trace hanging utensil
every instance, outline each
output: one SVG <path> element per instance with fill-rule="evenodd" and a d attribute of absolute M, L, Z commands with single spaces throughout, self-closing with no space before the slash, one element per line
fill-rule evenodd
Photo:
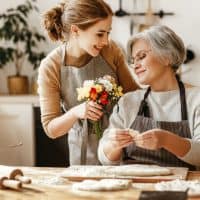
<path fill-rule="evenodd" d="M 155 19 L 152 7 L 151 0 L 148 0 L 148 6 L 145 17 L 146 24 L 150 26 L 151 25 L 154 23 Z"/>
<path fill-rule="evenodd" d="M 140 31 L 142 31 L 149 28 L 150 26 L 154 24 L 155 20 L 155 18 L 152 8 L 151 4 L 151 0 L 148 0 L 148 5 L 145 15 L 145 23 L 140 25 L 139 30 Z"/>
<path fill-rule="evenodd" d="M 133 14 L 131 15 L 130 26 L 130 34 L 132 37 L 133 34 L 134 26 L 135 22 L 134 24 L 134 12 L 135 14 L 134 10 L 135 11 L 137 7 L 137 0 L 133 0 L 133 13 L 132 11 Z"/>
<path fill-rule="evenodd" d="M 119 0 L 119 9 L 115 12 L 115 16 L 120 17 L 126 16 L 130 14 L 128 13 L 124 10 L 122 8 L 122 0 Z"/>

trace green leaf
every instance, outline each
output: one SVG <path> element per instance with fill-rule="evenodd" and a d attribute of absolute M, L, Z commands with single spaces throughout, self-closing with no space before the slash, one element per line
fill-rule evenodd
<path fill-rule="evenodd" d="M 39 65 L 42 58 L 43 59 L 46 53 L 36 48 L 41 41 L 45 42 L 46 38 L 32 27 L 30 22 L 28 21 L 29 15 L 33 12 L 38 12 L 39 10 L 36 4 L 37 0 L 26 0 L 25 2 L 13 8 L 8 9 L 2 13 L 0 13 L 0 39 L 8 43 L 10 47 L 6 44 L 0 47 L 0 68 L 7 64 L 9 62 L 14 62 L 14 59 L 17 59 L 16 63 L 20 63 L 25 57 L 32 65 L 35 70 Z"/>

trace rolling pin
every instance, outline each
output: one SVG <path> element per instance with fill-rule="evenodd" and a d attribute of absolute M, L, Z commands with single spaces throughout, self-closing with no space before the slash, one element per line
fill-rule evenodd
<path fill-rule="evenodd" d="M 9 189 L 14 189 L 18 190 L 22 188 L 22 183 L 20 181 L 16 180 L 11 180 L 7 178 L 9 177 L 4 176 L 0 176 L 0 189 L 11 188 Z"/>
<path fill-rule="evenodd" d="M 24 176 L 22 170 L 17 168 L 6 166 L 0 165 L 0 174 L 1 176 L 5 176 L 9 178 L 10 179 L 16 180 L 20 181 L 20 182 L 25 184 L 29 184 L 31 183 L 31 179 L 28 177 Z"/>

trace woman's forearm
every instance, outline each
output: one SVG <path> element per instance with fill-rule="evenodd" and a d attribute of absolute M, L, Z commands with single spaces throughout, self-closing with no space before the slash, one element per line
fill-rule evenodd
<path fill-rule="evenodd" d="M 74 124 L 78 119 L 78 118 L 74 113 L 73 108 L 64 114 L 58 117 L 57 117 L 50 121 L 47 127 L 48 132 L 48 136 L 52 138 L 56 138 L 66 134 L 72 127 Z"/>
<path fill-rule="evenodd" d="M 103 151 L 106 157 L 111 161 L 116 161 L 120 160 L 122 152 L 122 149 L 112 147 L 110 144 L 111 143 L 107 143 L 105 142 L 103 149 Z"/>
<path fill-rule="evenodd" d="M 182 157 L 186 155 L 190 149 L 191 147 L 191 146 L 190 142 L 186 139 L 172 133 L 168 132 L 164 138 L 165 138 L 164 145 L 163 144 L 164 149 L 165 149 L 172 153 L 178 157 Z"/>

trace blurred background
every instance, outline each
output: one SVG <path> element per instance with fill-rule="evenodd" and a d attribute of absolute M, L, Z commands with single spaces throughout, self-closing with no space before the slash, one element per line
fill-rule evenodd
<path fill-rule="evenodd" d="M 146 0 L 106 0 L 116 14 L 113 19 L 113 25 L 111 34 L 111 38 L 118 42 L 125 50 L 127 41 L 131 35 L 137 32 L 146 25 L 161 24 L 169 26 L 182 37 L 186 46 L 190 51 L 188 52 L 190 57 L 194 55 L 196 57 L 181 67 L 181 75 L 183 80 L 189 83 L 200 86 L 199 72 L 200 72 L 200 23 L 200 14 L 199 12 L 200 2 L 195 0 Z M 36 4 L 39 10 L 39 13 L 33 12 L 29 15 L 28 20 L 32 27 L 37 28 L 38 31 L 46 37 L 46 42 L 38 42 L 38 48 L 46 53 L 52 50 L 56 46 L 60 44 L 54 43 L 48 40 L 42 27 L 41 22 L 41 15 L 44 11 L 58 3 L 58 0 L 50 0 L 46 1 L 42 0 L 37 0 Z M 0 67 L 0 93 L 8 93 L 7 82 L 7 76 L 12 75 L 14 68 L 10 62 L 8 67 Z M 14 7 L 26 1 L 23 0 L 7 0 L 2 3 L 0 9 L 0 13 L 4 13 L 6 9 Z M 29 83 L 32 79 L 34 75 L 35 71 L 30 63 L 28 63 L 24 66 L 22 66 L 22 74 L 29 76 Z M 2 45 L 2 39 L 0 45 Z"/>

